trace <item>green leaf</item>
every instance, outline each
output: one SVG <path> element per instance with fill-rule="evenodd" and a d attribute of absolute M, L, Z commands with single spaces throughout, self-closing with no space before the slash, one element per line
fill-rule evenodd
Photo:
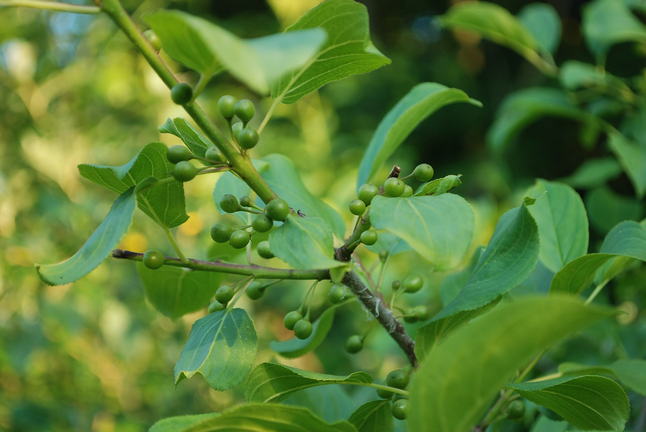
<path fill-rule="evenodd" d="M 190 430 L 190 428 L 204 421 L 215 417 L 219 415 L 218 413 L 206 413 L 208 414 L 187 415 L 172 417 L 157 421 L 147 432 L 177 432 Z"/>
<path fill-rule="evenodd" d="M 526 6 L 519 12 L 518 17 L 523 26 L 534 38 L 541 49 L 546 52 L 553 54 L 558 46 L 561 38 L 561 22 L 558 14 L 552 6 L 546 3 L 531 3 Z"/>
<path fill-rule="evenodd" d="M 561 183 L 538 180 L 535 185 L 526 193 L 537 201 L 528 208 L 538 227 L 538 232 L 540 240 L 540 248 L 539 257 L 543 264 L 552 271 L 556 272 L 569 262 L 585 254 L 588 249 L 588 220 L 583 202 L 578 194 L 570 187 Z"/>
<path fill-rule="evenodd" d="M 371 223 L 376 229 L 385 230 L 399 237 L 436 268 L 443 269 L 455 267 L 462 261 L 472 241 L 474 226 L 474 215 L 471 206 L 462 198 L 453 194 L 448 193 L 437 196 L 422 196 L 406 198 L 388 198 L 381 196 L 375 197 L 372 202 L 370 215 Z"/>
<path fill-rule="evenodd" d="M 524 281 L 534 269 L 538 258 L 539 248 L 538 230 L 536 224 L 525 205 L 509 211 L 502 216 L 486 249 L 482 252 L 474 269 L 467 283 L 455 298 L 441 310 L 434 320 L 445 318 L 459 312 L 471 310 L 485 306 Z"/>
<path fill-rule="evenodd" d="M 545 416 L 541 415 L 533 426 L 530 432 L 565 432 L 568 427 L 568 423 L 564 421 L 558 421 L 552 420 Z"/>
<path fill-rule="evenodd" d="M 610 375 L 616 378 L 626 387 L 646 397 L 646 360 L 636 359 L 620 359 L 609 365 L 599 366 L 594 366 L 572 363 L 566 363 L 559 365 L 559 372 L 567 375 L 598 374 Z"/>
<path fill-rule="evenodd" d="M 286 29 L 286 35 L 314 28 L 322 28 L 327 34 L 328 38 L 309 62 L 285 76 L 272 87 L 272 97 L 279 98 L 284 103 L 294 103 L 303 96 L 330 82 L 340 80 L 350 76 L 369 72 L 390 63 L 390 60 L 375 48 L 370 39 L 368 14 L 365 6 L 352 0 L 327 0 L 310 10 L 295 23 Z"/>
<path fill-rule="evenodd" d="M 615 257 L 627 257 L 646 261 L 646 228 L 637 222 L 631 221 L 625 221 L 620 223 L 611 230 L 604 240 L 599 253 L 588 254 L 576 259 L 568 264 L 555 275 L 550 288 L 551 292 L 565 292 L 577 294 L 588 288 L 595 278 L 595 274 L 602 266 Z"/>
<path fill-rule="evenodd" d="M 469 98 L 467 94 L 460 90 L 446 87 L 436 83 L 423 83 L 417 85 L 389 111 L 380 123 L 372 138 L 360 164 L 357 183 L 357 187 L 369 181 L 376 173 L 383 164 L 396 150 L 408 136 L 423 120 L 442 107 L 457 102 L 466 102 L 478 106 L 482 106 L 479 102 Z"/>
<path fill-rule="evenodd" d="M 159 129 L 159 133 L 166 133 L 174 135 L 182 140 L 192 153 L 200 157 L 204 157 L 207 149 L 214 145 L 197 130 L 183 118 L 168 118 Z"/>
<path fill-rule="evenodd" d="M 178 318 L 186 314 L 208 306 L 210 300 L 213 296 L 221 278 L 218 273 L 193 271 L 183 268 L 168 266 L 164 266 L 158 269 L 150 269 L 142 264 L 138 264 L 137 269 L 145 289 L 146 297 L 159 312 L 171 318 Z"/>
<path fill-rule="evenodd" d="M 312 387 L 293 393 L 280 403 L 282 404 L 303 407 L 308 409 L 313 413 L 328 422 L 332 422 L 345 420 L 351 415 L 354 403 L 353 399 L 344 391 L 342 385 L 325 385 L 327 386 Z"/>
<path fill-rule="evenodd" d="M 226 390 L 243 382 L 253 365 L 257 348 L 257 336 L 252 322 L 244 310 L 236 308 L 214 312 L 196 321 L 193 325 L 187 342 L 175 366 L 174 374 L 176 383 L 185 378 L 190 378 L 197 374 L 202 375 L 211 387 L 217 390 Z"/>
<path fill-rule="evenodd" d="M 168 426 L 178 426 L 173 429 L 152 429 L 148 432 L 266 432 L 357 432 L 353 425 L 345 421 L 330 423 L 324 421 L 305 408 L 275 404 L 268 404 L 255 403 L 238 405 L 219 414 L 211 414 L 205 415 L 204 420 L 198 421 L 198 418 L 187 420 L 183 424 L 180 416 L 180 422 Z M 178 419 L 176 417 L 165 420 Z"/>
<path fill-rule="evenodd" d="M 235 77 L 254 90 L 262 94 L 268 93 L 271 86 L 287 73 L 303 66 L 316 54 L 326 39 L 325 32 L 321 29 L 313 29 L 290 33 L 278 34 L 251 40 L 243 40 L 213 23 L 179 11 L 160 11 L 146 17 L 146 21 L 158 35 L 166 52 L 173 58 L 209 78 L 222 68 L 226 69 Z"/>
<path fill-rule="evenodd" d="M 613 45 L 618 43 L 630 41 L 646 42 L 646 28 L 630 11 L 625 2 L 614 0 L 596 0 L 585 6 L 583 10 L 583 32 L 588 46 L 597 59 L 603 61 L 609 48 Z"/>
<path fill-rule="evenodd" d="M 563 64 L 559 73 L 559 79 L 562 85 L 568 89 L 575 89 L 583 87 L 604 87 L 611 83 L 621 84 L 620 80 L 602 69 L 590 64 L 577 61 L 568 61 Z"/>
<path fill-rule="evenodd" d="M 610 158 L 587 159 L 572 175 L 560 180 L 573 187 L 587 189 L 601 186 L 609 180 L 618 176 L 623 171 L 615 159 Z"/>
<path fill-rule="evenodd" d="M 606 377 L 594 375 L 586 375 L 574 377 L 564 377 L 541 381 L 528 382 L 508 385 L 523 397 L 547 408 L 560 415 L 573 426 L 586 430 L 603 430 L 614 431 L 623 430 L 630 413 L 629 401 L 626 394 L 619 384 Z"/>
<path fill-rule="evenodd" d="M 497 153 L 502 152 L 522 129 L 542 117 L 549 116 L 561 117 L 583 121 L 593 121 L 590 115 L 580 110 L 573 104 L 565 93 L 558 89 L 535 87 L 521 90 L 512 94 L 505 99 L 496 114 L 496 119 L 487 135 L 488 145 Z"/>
<path fill-rule="evenodd" d="M 393 425 L 393 417 L 391 412 L 390 401 L 386 400 L 376 400 L 365 403 L 355 410 L 348 420 L 351 423 L 356 427 L 358 432 L 391 432 L 394 430 Z"/>
<path fill-rule="evenodd" d="M 135 206 L 134 189 L 128 189 L 119 196 L 112 206 L 107 216 L 79 250 L 71 257 L 66 260 L 56 264 L 37 264 L 36 268 L 41 279 L 46 283 L 52 285 L 66 284 L 77 280 L 91 272 L 107 257 L 128 229 L 131 222 Z"/>
<path fill-rule="evenodd" d="M 248 402 L 276 402 L 280 401 L 293 392 L 312 387 L 323 385 L 354 383 L 372 383 L 372 378 L 366 372 L 355 372 L 345 376 L 340 376 L 316 373 L 273 363 L 262 363 L 252 371 L 246 383 L 245 397 Z"/>
<path fill-rule="evenodd" d="M 321 218 L 295 216 L 290 214 L 284 223 L 270 232 L 269 237 L 270 246 L 273 254 L 295 268 L 330 268 L 344 265 L 344 263 L 334 260 L 333 236 L 326 223 Z"/>
<path fill-rule="evenodd" d="M 469 324 L 458 329 L 437 345 L 427 356 L 411 379 L 409 412 L 407 424 L 409 430 L 417 432 L 468 432 L 476 425 L 502 387 L 512 380 L 516 372 L 542 351 L 562 339 L 611 314 L 609 310 L 590 305 L 584 305 L 582 301 L 573 297 L 560 295 L 547 297 L 526 297 L 503 304 Z"/>
<path fill-rule="evenodd" d="M 444 177 L 433 180 L 424 184 L 420 185 L 414 195 L 416 196 L 431 195 L 439 195 L 448 192 L 458 186 L 462 184 L 461 175 L 449 175 Z"/>
<path fill-rule="evenodd" d="M 646 192 L 646 145 L 639 145 L 630 141 L 622 135 L 617 133 L 609 133 L 609 145 L 611 149 L 616 155 L 632 182 L 639 198 L 643 197 Z"/>
<path fill-rule="evenodd" d="M 617 194 L 606 186 L 589 191 L 586 196 L 585 202 L 591 226 L 603 233 L 610 231 L 615 225 L 625 220 L 639 220 L 643 214 L 642 203 L 638 200 Z"/>

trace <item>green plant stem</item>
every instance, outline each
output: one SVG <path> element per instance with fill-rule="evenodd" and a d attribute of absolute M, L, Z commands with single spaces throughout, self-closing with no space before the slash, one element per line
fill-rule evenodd
<path fill-rule="evenodd" d="M 66 12 L 82 14 L 97 14 L 101 12 L 101 8 L 94 6 L 88 6 L 56 2 L 49 1 L 27 0 L 0 0 L 0 7 L 23 7 L 61 12 Z"/>
<path fill-rule="evenodd" d="M 373 383 L 351 382 L 345 382 L 341 384 L 355 385 L 374 388 L 378 390 L 384 390 L 392 393 L 397 394 L 408 397 L 409 396 L 409 392 L 405 390 L 393 387 Z"/>
<path fill-rule="evenodd" d="M 162 225 L 165 233 L 169 242 L 178 256 L 181 262 L 185 263 L 187 262 L 187 258 L 186 257 L 181 250 L 169 228 L 163 225 Z"/>
<path fill-rule="evenodd" d="M 335 251 L 335 257 L 337 260 L 346 262 L 350 260 L 353 252 L 360 243 L 360 237 L 363 232 L 371 227 L 368 217 L 369 213 L 367 210 L 358 220 L 350 237 L 339 247 Z"/>
<path fill-rule="evenodd" d="M 597 285 L 592 292 L 588 297 L 585 302 L 586 305 L 592 302 L 596 297 L 602 290 L 609 281 L 609 279 L 606 279 Z"/>

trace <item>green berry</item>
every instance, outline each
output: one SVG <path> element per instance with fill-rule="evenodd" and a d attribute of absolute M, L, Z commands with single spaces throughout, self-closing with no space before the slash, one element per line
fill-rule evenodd
<path fill-rule="evenodd" d="M 252 101 L 246 99 L 242 99 L 236 103 L 234 107 L 235 115 L 246 124 L 248 122 L 252 119 L 255 114 L 255 107 Z"/>
<path fill-rule="evenodd" d="M 143 34 L 157 52 L 158 51 L 162 48 L 162 43 L 158 36 L 157 35 L 152 29 L 147 29 L 149 30 L 145 30 Z"/>
<path fill-rule="evenodd" d="M 216 289 L 215 296 L 216 300 L 225 305 L 230 301 L 233 296 L 235 292 L 233 288 L 234 287 L 232 287 L 228 285 L 222 285 Z"/>
<path fill-rule="evenodd" d="M 147 250 L 143 255 L 143 263 L 147 268 L 152 269 L 157 269 L 164 265 L 165 259 L 164 255 L 160 251 L 156 250 Z"/>
<path fill-rule="evenodd" d="M 336 304 L 340 303 L 346 299 L 347 291 L 344 285 L 340 284 L 333 284 L 328 293 L 328 300 L 332 303 Z"/>
<path fill-rule="evenodd" d="M 245 149 L 250 149 L 256 146 L 258 141 L 259 137 L 258 133 L 253 129 L 246 127 L 236 134 L 236 138 L 240 146 Z"/>
<path fill-rule="evenodd" d="M 405 185 L 404 190 L 401 196 L 404 197 L 409 197 L 413 195 L 414 191 L 412 187 L 408 185 Z"/>
<path fill-rule="evenodd" d="M 375 230 L 368 230 L 363 232 L 360 236 L 360 241 L 365 244 L 368 245 L 372 245 L 376 243 L 378 239 L 378 236 Z"/>
<path fill-rule="evenodd" d="M 401 389 L 405 389 L 409 382 L 409 374 L 405 370 L 401 369 L 397 369 L 392 371 L 387 375 L 386 382 L 388 386 L 397 388 Z"/>
<path fill-rule="evenodd" d="M 515 400 L 510 403 L 506 410 L 506 417 L 513 420 L 523 418 L 525 411 L 525 403 L 521 400 Z"/>
<path fill-rule="evenodd" d="M 385 389 L 377 389 L 377 391 L 376 391 L 378 396 L 383 399 L 390 399 L 393 397 L 393 393 Z"/>
<path fill-rule="evenodd" d="M 418 321 L 418 318 L 414 312 L 413 309 L 410 309 L 406 311 L 404 317 L 403 317 L 405 322 L 410 323 L 414 323 Z"/>
<path fill-rule="evenodd" d="M 255 217 L 252 223 L 253 229 L 258 232 L 266 232 L 270 230 L 273 226 L 273 221 L 268 216 L 264 214 L 260 214 Z"/>
<path fill-rule="evenodd" d="M 173 168 L 172 172 L 172 176 L 178 181 L 182 182 L 186 182 L 194 179 L 199 171 L 191 162 L 187 161 L 179 161 Z"/>
<path fill-rule="evenodd" d="M 236 98 L 230 95 L 225 95 L 220 97 L 217 103 L 217 107 L 220 113 L 224 118 L 228 120 L 234 117 L 235 113 L 235 106 L 237 102 Z"/>
<path fill-rule="evenodd" d="M 255 300 L 260 299 L 263 295 L 265 291 L 266 286 L 264 284 L 258 283 L 251 283 L 246 289 L 246 293 L 249 298 L 253 300 Z"/>
<path fill-rule="evenodd" d="M 216 300 L 215 300 L 211 302 L 208 307 L 208 312 L 211 313 L 226 309 L 226 305 L 225 305 L 220 302 Z"/>
<path fill-rule="evenodd" d="M 366 203 L 360 199 L 356 199 L 356 200 L 351 201 L 349 205 L 350 212 L 355 215 L 359 216 L 364 213 L 364 212 L 366 208 Z"/>
<path fill-rule="evenodd" d="M 390 197 L 397 197 L 401 196 L 405 189 L 405 185 L 403 181 L 398 178 L 393 177 L 389 177 L 383 184 L 384 194 Z"/>
<path fill-rule="evenodd" d="M 414 307 L 413 306 L 412 313 L 418 321 L 424 321 L 430 318 L 430 312 L 429 308 L 425 305 L 418 305 Z"/>
<path fill-rule="evenodd" d="M 420 182 L 426 182 L 432 179 L 434 175 L 434 170 L 432 166 L 428 164 L 424 163 L 418 165 L 414 170 L 412 174 L 415 179 Z"/>
<path fill-rule="evenodd" d="M 240 205 L 244 207 L 252 207 L 252 203 L 251 198 L 247 196 L 244 196 L 239 198 Z"/>
<path fill-rule="evenodd" d="M 363 346 L 363 338 L 359 335 L 352 335 L 346 340 L 345 344 L 345 348 L 347 352 L 353 354 L 357 353 L 362 350 Z"/>
<path fill-rule="evenodd" d="M 391 411 L 393 416 L 398 419 L 402 420 L 406 419 L 407 415 L 408 401 L 407 399 L 399 399 L 393 402 Z"/>
<path fill-rule="evenodd" d="M 296 311 L 291 311 L 287 313 L 284 317 L 283 322 L 285 327 L 289 330 L 293 330 L 295 326 L 295 324 L 303 318 L 302 314 L 298 311 L 294 310 Z"/>
<path fill-rule="evenodd" d="M 423 286 L 424 282 L 422 278 L 418 276 L 408 276 L 403 282 L 402 286 L 403 286 L 405 292 L 412 293 L 419 291 Z"/>
<path fill-rule="evenodd" d="M 210 146 L 205 153 L 205 158 L 209 161 L 215 163 L 221 163 L 226 162 L 226 158 L 224 156 L 215 146 Z"/>
<path fill-rule="evenodd" d="M 274 257 L 274 255 L 271 250 L 270 247 L 269 241 L 264 240 L 258 243 L 257 248 L 257 252 L 259 256 L 266 259 L 270 259 Z"/>
<path fill-rule="evenodd" d="M 312 324 L 308 319 L 304 318 L 296 322 L 293 330 L 297 338 L 302 339 L 306 339 L 311 335 L 312 331 Z"/>
<path fill-rule="evenodd" d="M 233 136 L 238 140 L 239 133 L 244 129 L 244 126 L 242 122 L 236 122 L 232 124 L 231 128 Z"/>
<path fill-rule="evenodd" d="M 240 249 L 246 247 L 250 240 L 250 235 L 247 231 L 243 230 L 236 230 L 233 231 L 229 240 L 229 244 L 236 249 Z"/>
<path fill-rule="evenodd" d="M 179 105 L 183 105 L 189 103 L 192 99 L 193 95 L 193 91 L 190 85 L 183 83 L 178 83 L 172 87 L 171 92 L 171 98 L 173 102 Z"/>
<path fill-rule="evenodd" d="M 216 242 L 223 243 L 228 242 L 230 238 L 234 228 L 227 224 L 221 223 L 216 223 L 211 227 L 210 232 L 211 238 Z"/>
<path fill-rule="evenodd" d="M 240 210 L 240 204 L 238 200 L 234 195 L 230 194 L 225 194 L 220 201 L 220 207 L 224 212 L 228 213 L 232 213 L 236 212 Z"/>
<path fill-rule="evenodd" d="M 391 284 L 391 288 L 393 291 L 397 291 L 401 286 L 401 282 L 398 280 L 394 280 Z"/>
<path fill-rule="evenodd" d="M 266 214 L 273 220 L 284 221 L 286 220 L 289 213 L 290 209 L 288 205 L 284 200 L 276 198 L 268 203 L 265 209 Z"/>
<path fill-rule="evenodd" d="M 192 159 L 193 155 L 189 149 L 183 145 L 175 145 L 168 148 L 167 153 L 167 158 L 169 162 L 175 164 L 181 161 L 186 161 Z"/>
<path fill-rule="evenodd" d="M 363 201 L 367 205 L 369 205 L 374 197 L 378 194 L 378 189 L 375 185 L 369 184 L 363 184 L 359 189 L 358 194 L 358 198 Z"/>

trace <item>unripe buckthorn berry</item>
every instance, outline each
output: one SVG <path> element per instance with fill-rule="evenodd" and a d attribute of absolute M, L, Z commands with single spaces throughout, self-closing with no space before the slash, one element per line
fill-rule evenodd
<path fill-rule="evenodd" d="M 384 194 L 389 197 L 397 197 L 401 196 L 405 189 L 405 185 L 403 181 L 398 178 L 393 177 L 389 177 L 383 184 Z"/>
<path fill-rule="evenodd" d="M 393 416 L 399 420 L 403 420 L 407 418 L 408 400 L 406 399 L 399 399 L 393 402 L 391 411 Z"/>
<path fill-rule="evenodd" d="M 376 231 L 372 230 L 368 230 L 363 232 L 360 236 L 360 241 L 365 244 L 368 245 L 372 245 L 376 243 L 378 239 L 378 235 Z"/>
<path fill-rule="evenodd" d="M 397 369 L 392 371 L 387 375 L 386 382 L 388 386 L 397 388 L 401 389 L 405 389 L 409 382 L 409 374 L 405 370 L 401 369 Z"/>
<path fill-rule="evenodd" d="M 353 354 L 357 353 L 362 350 L 363 346 L 363 338 L 359 335 L 352 335 L 346 340 L 345 344 L 345 348 L 347 352 Z"/>
<path fill-rule="evenodd" d="M 162 43 L 160 39 L 156 33 L 151 29 L 148 29 L 143 32 L 144 36 L 150 43 L 156 51 L 159 51 L 162 47 Z"/>
<path fill-rule="evenodd" d="M 181 161 L 174 165 L 172 172 L 172 176 L 178 181 L 182 182 L 186 182 L 194 179 L 199 171 L 191 162 L 187 161 Z"/>
<path fill-rule="evenodd" d="M 247 99 L 242 99 L 235 104 L 234 108 L 236 116 L 246 124 L 248 122 L 252 119 L 255 114 L 255 108 L 254 103 Z"/>
<path fill-rule="evenodd" d="M 290 210 L 288 205 L 283 199 L 276 198 L 268 203 L 265 209 L 266 214 L 273 220 L 284 221 L 286 220 Z"/>
<path fill-rule="evenodd" d="M 246 127 L 236 134 L 236 139 L 241 147 L 245 149 L 250 149 L 256 146 L 257 142 L 258 144 L 259 137 L 258 133 L 254 130 L 248 127 Z"/>
<path fill-rule="evenodd" d="M 220 113 L 224 118 L 228 120 L 234 117 L 235 113 L 235 106 L 237 102 L 236 98 L 230 95 L 225 95 L 220 97 L 217 103 L 217 107 Z"/>
<path fill-rule="evenodd" d="M 169 162 L 175 164 L 181 161 L 187 161 L 192 159 L 193 155 L 189 149 L 183 145 L 175 145 L 168 148 L 167 153 L 167 158 Z"/>
<path fill-rule="evenodd" d="M 272 229 L 273 225 L 273 221 L 267 215 L 263 214 L 258 214 L 254 219 L 252 223 L 253 229 L 258 232 L 266 232 Z"/>
<path fill-rule="evenodd" d="M 216 163 L 221 163 L 226 162 L 226 158 L 224 156 L 215 146 L 210 146 L 205 153 L 205 157 L 208 161 Z"/>
<path fill-rule="evenodd" d="M 243 230 L 237 230 L 233 231 L 229 240 L 229 244 L 236 249 L 240 249 L 246 247 L 250 240 L 250 235 L 247 231 Z"/>
<path fill-rule="evenodd" d="M 164 265 L 165 259 L 164 255 L 160 251 L 151 249 L 146 251 L 143 255 L 142 261 L 145 266 L 150 269 L 157 269 Z"/>
<path fill-rule="evenodd" d="M 239 198 L 239 202 L 241 206 L 246 207 L 252 207 L 252 202 L 250 197 L 247 196 L 243 196 Z"/>
<path fill-rule="evenodd" d="M 243 123 L 238 121 L 232 124 L 231 129 L 233 136 L 237 141 L 238 139 L 238 135 L 244 128 L 244 127 Z"/>
<path fill-rule="evenodd" d="M 265 241 L 258 242 L 257 248 L 257 252 L 259 256 L 266 259 L 270 259 L 274 257 L 274 255 L 270 248 L 270 246 L 269 241 Z"/>
<path fill-rule="evenodd" d="M 264 294 L 266 287 L 264 284 L 254 282 L 249 285 L 246 289 L 246 293 L 249 298 L 253 300 L 256 300 L 261 298 Z"/>
<path fill-rule="evenodd" d="M 333 284 L 328 293 L 328 300 L 332 303 L 336 304 L 340 303 L 345 300 L 347 292 L 345 286 L 341 284 Z"/>
<path fill-rule="evenodd" d="M 422 278 L 418 276 L 414 275 L 413 276 L 409 276 L 404 280 L 402 285 L 405 292 L 412 293 L 419 291 L 423 286 L 424 282 Z"/>
<path fill-rule="evenodd" d="M 230 194 L 225 194 L 220 201 L 220 207 L 224 212 L 228 213 L 232 213 L 236 212 L 240 210 L 240 204 L 238 200 L 234 195 Z"/>
<path fill-rule="evenodd" d="M 418 305 L 414 307 L 413 306 L 412 312 L 415 317 L 418 321 L 422 321 L 426 320 L 431 317 L 430 316 L 430 312 L 429 308 L 425 305 Z"/>
<path fill-rule="evenodd" d="M 293 330 L 297 338 L 302 339 L 306 339 L 311 335 L 312 331 L 312 324 L 308 319 L 304 318 L 296 322 Z"/>
<path fill-rule="evenodd" d="M 230 238 L 233 231 L 234 231 L 233 227 L 227 224 L 223 223 L 216 223 L 211 227 L 210 232 L 211 238 L 216 242 L 223 243 L 228 242 Z"/>
<path fill-rule="evenodd" d="M 190 85 L 186 83 L 178 83 L 171 88 L 171 98 L 173 102 L 179 105 L 183 105 L 189 103 L 192 99 L 193 95 L 193 91 Z"/>
<path fill-rule="evenodd" d="M 401 196 L 404 197 L 409 197 L 413 195 L 414 191 L 412 187 L 408 185 L 405 185 L 404 190 Z"/>
<path fill-rule="evenodd" d="M 284 317 L 283 322 L 284 326 L 289 330 L 293 330 L 295 326 L 295 324 L 303 318 L 302 314 L 299 311 L 295 310 L 296 311 L 291 311 L 287 313 Z"/>
<path fill-rule="evenodd" d="M 414 323 L 418 321 L 418 317 L 415 314 L 413 309 L 410 309 L 406 311 L 404 316 L 403 317 L 404 321 L 408 323 Z"/>
<path fill-rule="evenodd" d="M 226 308 L 226 305 L 225 305 L 220 302 L 216 300 L 215 300 L 211 302 L 208 307 L 208 312 L 211 313 L 218 311 L 223 310 Z"/>
<path fill-rule="evenodd" d="M 509 405 L 506 410 L 506 417 L 513 420 L 523 418 L 525 411 L 525 403 L 521 400 L 513 400 Z"/>
<path fill-rule="evenodd" d="M 391 284 L 391 289 L 394 291 L 398 290 L 401 286 L 401 282 L 398 280 L 393 280 Z"/>
<path fill-rule="evenodd" d="M 355 215 L 359 216 L 365 212 L 366 206 L 365 202 L 359 199 L 358 199 L 351 201 L 349 205 L 350 212 Z"/>
<path fill-rule="evenodd" d="M 358 198 L 363 201 L 367 205 L 369 205 L 374 197 L 378 194 L 378 189 L 375 185 L 369 184 L 363 184 L 359 189 L 358 194 Z"/>
<path fill-rule="evenodd" d="M 221 285 L 221 286 L 217 288 L 215 295 L 216 300 L 225 305 L 230 301 L 233 296 L 235 292 L 233 288 L 234 287 L 232 287 L 228 285 Z"/>
<path fill-rule="evenodd" d="M 426 182 L 432 179 L 434 175 L 434 170 L 431 165 L 425 163 L 417 165 L 413 172 L 412 175 L 417 181 Z"/>

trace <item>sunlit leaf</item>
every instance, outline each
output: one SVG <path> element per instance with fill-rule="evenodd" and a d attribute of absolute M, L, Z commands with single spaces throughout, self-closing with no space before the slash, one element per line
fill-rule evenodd
<path fill-rule="evenodd" d="M 588 46 L 598 59 L 603 59 L 611 46 L 618 43 L 629 41 L 633 41 L 646 42 L 646 28 L 630 11 L 624 1 L 610 0 L 596 0 L 586 5 L 583 9 L 583 32 Z"/>
<path fill-rule="evenodd" d="M 159 127 L 159 132 L 171 134 L 176 136 L 182 140 L 191 151 L 191 152 L 197 156 L 204 157 L 206 150 L 214 145 L 189 123 L 184 118 L 170 118 L 165 121 L 163 125 Z"/>
<path fill-rule="evenodd" d="M 559 16 L 555 9 L 550 4 L 544 3 L 530 3 L 519 12 L 518 18 L 523 26 L 534 38 L 541 49 L 545 51 L 553 54 L 558 46 L 561 36 L 561 24 Z"/>

